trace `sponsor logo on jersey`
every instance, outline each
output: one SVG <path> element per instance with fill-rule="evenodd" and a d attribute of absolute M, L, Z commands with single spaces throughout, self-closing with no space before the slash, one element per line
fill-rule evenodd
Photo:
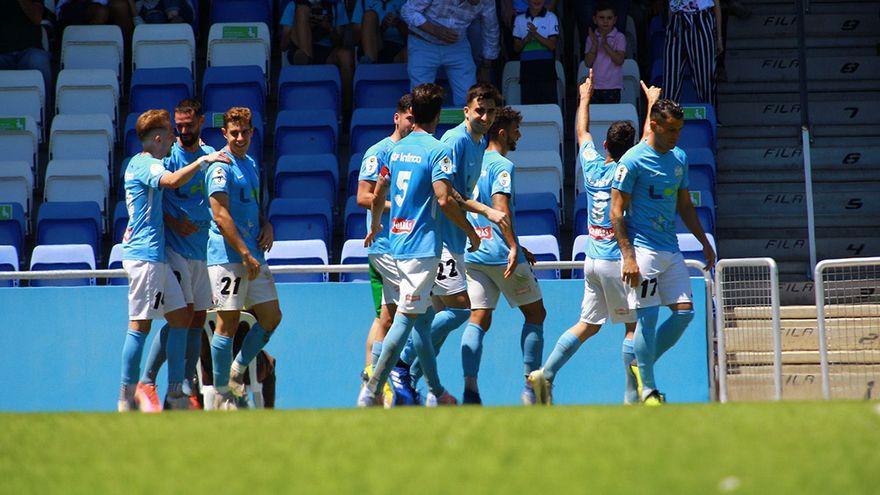
<path fill-rule="evenodd" d="M 408 233 L 412 232 L 414 228 L 415 220 L 411 219 L 396 218 L 392 220 L 391 234 L 399 234 Z"/>
<path fill-rule="evenodd" d="M 589 236 L 594 239 L 607 241 L 615 239 L 614 232 L 613 228 L 607 228 L 591 225 L 588 228 Z"/>
<path fill-rule="evenodd" d="M 418 155 L 409 153 L 393 153 L 391 157 L 391 161 L 397 161 L 405 163 L 411 163 L 420 164 L 422 161 L 422 157 Z"/>
<path fill-rule="evenodd" d="M 493 239 L 492 227 L 490 226 L 479 227 L 475 226 L 474 229 L 480 239 Z"/>

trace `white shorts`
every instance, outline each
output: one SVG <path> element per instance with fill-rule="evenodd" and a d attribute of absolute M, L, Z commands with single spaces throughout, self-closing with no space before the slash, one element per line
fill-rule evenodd
<path fill-rule="evenodd" d="M 278 299 L 275 283 L 269 268 L 266 264 L 261 264 L 258 276 L 253 280 L 248 280 L 246 268 L 243 263 L 228 263 L 226 264 L 208 266 L 208 271 L 212 289 L 214 309 L 222 311 L 234 311 L 252 307 L 256 305 Z"/>
<path fill-rule="evenodd" d="M 584 295 L 580 321 L 588 324 L 603 325 L 610 316 L 612 323 L 632 323 L 636 321 L 636 313 L 634 309 L 630 309 L 627 298 L 628 292 L 621 278 L 621 261 L 594 259 L 587 257 L 584 262 Z"/>
<path fill-rule="evenodd" d="M 505 265 L 493 265 L 467 264 L 467 289 L 472 309 L 495 309 L 501 292 L 503 293 L 511 308 L 524 306 L 542 299 L 541 289 L 529 263 L 519 263 L 510 278 L 504 279 Z"/>
<path fill-rule="evenodd" d="M 166 254 L 167 264 L 180 284 L 186 304 L 193 304 L 195 311 L 202 311 L 210 309 L 213 304 L 211 286 L 206 261 L 186 259 L 175 251 L 166 247 Z"/>
<path fill-rule="evenodd" d="M 635 250 L 637 262 L 641 276 L 640 285 L 636 288 L 628 287 L 629 307 L 634 308 L 651 307 L 671 304 L 692 302 L 692 297 L 690 277 L 681 252 L 653 251 L 636 245 Z"/>
<path fill-rule="evenodd" d="M 173 274 L 166 263 L 129 260 L 123 260 L 123 266 L 129 277 L 129 320 L 150 320 L 163 318 L 165 314 L 187 306 L 180 286 Z"/>
<path fill-rule="evenodd" d="M 399 275 L 395 261 L 390 254 L 370 254 L 368 257 L 369 261 L 382 278 L 382 305 L 391 304 L 395 304 L 399 296 L 400 275 Z"/>
<path fill-rule="evenodd" d="M 417 259 L 395 260 L 397 271 L 400 277 L 399 290 L 399 296 L 397 302 L 399 312 L 409 314 L 424 314 L 432 304 L 431 295 L 438 269 L 439 258 L 432 257 Z"/>
<path fill-rule="evenodd" d="M 442 250 L 441 257 L 438 263 L 438 269 L 436 277 L 436 282 L 432 295 L 439 296 L 455 295 L 467 291 L 465 259 L 463 254 L 453 254 L 444 246 Z"/>

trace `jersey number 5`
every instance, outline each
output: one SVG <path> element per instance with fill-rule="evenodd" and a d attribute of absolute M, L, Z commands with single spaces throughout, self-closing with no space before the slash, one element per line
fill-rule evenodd
<path fill-rule="evenodd" d="M 404 199 L 407 193 L 410 180 L 412 173 L 411 171 L 400 171 L 397 176 L 396 185 L 399 191 L 394 197 L 395 202 L 398 207 L 402 207 Z"/>

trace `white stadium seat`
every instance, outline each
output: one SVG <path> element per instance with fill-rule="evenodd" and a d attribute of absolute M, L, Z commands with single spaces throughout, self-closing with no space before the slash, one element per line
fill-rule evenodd
<path fill-rule="evenodd" d="M 178 24 L 144 24 L 137 26 L 134 32 L 132 44 L 132 69 L 151 68 L 163 68 L 180 67 L 189 69 L 191 73 L 195 73 L 195 56 L 196 50 L 195 39 L 192 28 L 189 24 L 180 23 Z"/>
<path fill-rule="evenodd" d="M 630 104 L 623 103 L 619 104 L 590 105 L 590 121 L 589 130 L 594 142 L 596 150 L 603 158 L 606 154 L 603 144 L 606 138 L 608 130 L 613 122 L 621 120 L 629 121 L 635 129 L 635 142 L 638 142 L 639 136 L 641 135 L 638 116 L 635 107 Z M 583 192 L 583 182 L 580 161 L 576 161 L 576 192 Z"/>
<path fill-rule="evenodd" d="M 0 147 L 3 151 L 5 161 L 24 161 L 30 165 L 32 170 L 36 170 L 39 131 L 34 119 L 30 116 L 10 115 L 3 113 L 0 117 Z"/>
<path fill-rule="evenodd" d="M 558 241 L 554 235 L 526 235 L 518 237 L 520 245 L 534 254 L 539 261 L 559 261 L 560 257 Z M 537 270 L 536 275 L 540 278 L 560 278 L 560 270 Z"/>
<path fill-rule="evenodd" d="M 109 188 L 109 173 L 106 163 L 102 160 L 51 160 L 47 166 L 44 193 L 44 200 L 54 202 L 93 201 L 99 204 L 102 212 L 106 211 Z"/>
<path fill-rule="evenodd" d="M 61 58 L 61 69 L 106 69 L 115 71 L 121 87 L 123 83 L 123 78 L 124 43 L 121 29 L 115 25 L 73 25 L 65 28 L 63 35 Z"/>
<path fill-rule="evenodd" d="M 551 193 L 556 197 L 557 203 L 561 204 L 561 193 L 563 176 L 561 159 L 556 151 L 517 151 L 510 152 L 507 156 L 515 165 L 515 180 L 514 189 L 517 194 L 543 192 Z"/>
<path fill-rule="evenodd" d="M 66 244 L 62 245 L 38 245 L 33 249 L 30 264 L 31 271 L 46 270 L 90 269 L 94 270 L 96 265 L 95 256 L 92 246 L 85 244 Z M 38 284 L 33 280 L 30 286 L 39 285 L 71 285 L 63 281 L 43 281 Z M 95 285 L 95 278 L 83 279 L 84 284 L 73 282 L 74 285 Z"/>
<path fill-rule="evenodd" d="M 118 121 L 119 82 L 114 72 L 106 69 L 67 69 L 61 71 L 58 76 L 56 88 L 56 113 L 60 115 L 105 114 L 109 116 L 114 124 Z"/>
<path fill-rule="evenodd" d="M 269 28 L 264 23 L 258 22 L 256 23 L 216 23 L 211 26 L 208 41 L 207 63 L 209 67 L 218 66 L 231 66 L 254 65 L 260 66 L 268 78 L 271 47 L 271 40 Z"/>
<path fill-rule="evenodd" d="M 104 114 L 99 114 L 85 115 L 57 115 L 52 123 L 50 136 L 49 155 L 49 160 L 64 159 L 93 159 L 104 160 L 109 170 L 109 164 L 113 163 L 114 129 L 109 117 Z"/>
<path fill-rule="evenodd" d="M 27 217 L 33 206 L 34 175 L 29 163 L 22 161 L 4 161 L 0 163 L 0 198 L 0 202 L 19 203 Z"/>
<path fill-rule="evenodd" d="M 329 260 L 327 247 L 323 240 L 289 240 L 275 241 L 271 250 L 266 253 L 266 262 L 271 265 L 320 264 L 314 262 L 319 260 L 321 264 L 327 265 Z M 275 280 L 281 282 L 328 281 L 328 273 L 320 274 L 281 274 L 275 275 Z M 296 260 L 309 261 L 308 263 L 301 263 Z"/>
<path fill-rule="evenodd" d="M 508 61 L 503 68 L 502 85 L 502 90 L 506 104 L 511 105 L 518 105 L 522 103 L 520 77 L 520 61 Z M 557 79 L 557 104 L 564 109 L 565 91 L 565 84 L 566 78 L 563 64 L 560 60 L 556 60 L 555 64 Z"/>
<path fill-rule="evenodd" d="M 562 114 L 560 107 L 554 104 L 541 104 L 539 105 L 511 105 L 514 109 L 522 113 L 523 118 L 520 128 L 522 137 L 517 144 L 518 151 L 556 151 L 561 154 L 561 148 L 564 137 L 564 132 Z"/>
<path fill-rule="evenodd" d="M 36 70 L 0 70 L 0 106 L 3 114 L 30 116 L 41 131 L 38 135 L 42 142 L 42 131 L 45 120 L 45 112 L 46 98 L 45 83 L 41 73 Z"/>

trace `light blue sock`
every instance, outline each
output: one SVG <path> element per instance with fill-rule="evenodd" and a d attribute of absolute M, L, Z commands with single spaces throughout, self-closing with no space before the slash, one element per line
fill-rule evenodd
<path fill-rule="evenodd" d="M 463 323 L 468 320 L 470 313 L 470 309 L 454 308 L 447 308 L 433 316 L 431 323 L 431 335 L 435 356 L 439 355 L 440 350 L 451 332 L 457 329 Z M 413 383 L 417 382 L 423 374 L 418 358 L 411 363 L 411 374 Z"/>
<path fill-rule="evenodd" d="M 198 379 L 197 368 L 201 353 L 202 335 L 204 331 L 202 327 L 194 327 L 187 330 L 186 353 L 184 370 L 185 378 L 185 385 L 189 387 L 188 395 L 194 395 L 197 388 L 195 385 Z"/>
<path fill-rule="evenodd" d="M 544 375 L 546 379 L 552 381 L 560 368 L 565 365 L 568 360 L 575 354 L 581 345 L 580 340 L 570 332 L 566 331 L 561 335 L 543 368 L 544 370 Z"/>
<path fill-rule="evenodd" d="M 154 336 L 140 380 L 141 383 L 148 384 L 154 384 L 157 376 L 162 366 L 166 359 L 166 354 L 165 349 L 168 336 L 168 325 L 166 324 L 160 330 L 158 334 Z"/>
<path fill-rule="evenodd" d="M 526 376 L 533 371 L 540 368 L 543 355 L 543 325 L 539 324 L 525 323 L 522 328 L 521 335 L 521 348 L 523 355 L 524 372 Z"/>
<path fill-rule="evenodd" d="M 432 330 L 431 319 L 425 315 L 421 315 L 416 321 L 415 328 L 416 331 L 412 334 L 414 346 L 418 353 L 418 361 L 420 364 L 420 369 L 424 374 L 426 383 L 430 393 L 438 397 L 444 393 L 444 389 L 441 385 L 436 365 L 436 351 L 433 345 L 432 339 L 433 335 Z"/>
<path fill-rule="evenodd" d="M 375 364 L 373 375 L 367 385 L 368 388 L 375 396 L 384 385 L 392 368 L 399 358 L 400 353 L 416 322 L 416 318 L 410 318 L 398 312 L 394 317 L 394 321 L 383 342 L 381 353 L 378 360 Z"/>
<path fill-rule="evenodd" d="M 383 347 L 383 341 L 374 341 L 371 347 L 371 365 L 374 371 Z"/>
<path fill-rule="evenodd" d="M 694 317 L 694 309 L 688 310 L 673 310 L 671 316 L 661 324 L 657 331 L 655 355 L 655 362 L 678 341 L 687 327 Z"/>
<path fill-rule="evenodd" d="M 188 328 L 169 328 L 166 346 L 166 351 L 168 367 L 168 374 L 169 392 L 180 392 L 182 389 L 182 384 L 185 374 L 185 365 Z"/>
<path fill-rule="evenodd" d="M 236 362 L 243 367 L 249 366 L 249 364 L 265 346 L 270 339 L 273 332 L 266 331 L 257 321 L 252 327 L 244 339 L 239 353 L 236 357 Z"/>
<path fill-rule="evenodd" d="M 412 335 L 409 336 L 400 356 L 400 360 L 408 365 L 412 366 L 418 361 L 418 354 L 415 348 Z M 427 318 L 434 318 L 436 313 L 433 307 L 429 307 L 423 316 Z M 438 353 L 440 349 L 436 349 Z"/>
<path fill-rule="evenodd" d="M 478 375 L 480 364 L 483 344 L 483 340 L 485 333 L 480 326 L 473 323 L 469 323 L 464 330 L 461 341 L 462 366 L 464 377 L 469 378 L 476 378 Z"/>
<path fill-rule="evenodd" d="M 630 368 L 631 364 L 636 360 L 636 356 L 634 352 L 634 343 L 632 339 L 624 339 L 622 346 L 622 355 L 625 373 L 625 392 L 624 401 L 628 404 L 634 404 L 639 402 L 637 383 L 635 377 Z"/>
<path fill-rule="evenodd" d="M 211 353 L 213 368 L 214 387 L 224 390 L 228 387 L 230 370 L 233 358 L 232 351 L 234 338 L 225 336 L 215 333 L 211 342 Z"/>
<path fill-rule="evenodd" d="M 121 382 L 123 386 L 136 384 L 138 380 L 138 376 L 140 372 L 140 363 L 147 336 L 147 333 L 140 332 L 135 330 L 129 329 L 126 334 L 122 351 Z"/>
<path fill-rule="evenodd" d="M 656 324 L 660 307 L 639 308 L 637 311 L 637 317 L 638 321 L 634 339 L 634 353 L 637 359 L 643 385 L 642 398 L 646 397 L 650 392 L 656 389 L 656 385 L 654 377 L 654 360 L 656 345 L 655 339 L 656 335 Z"/>

